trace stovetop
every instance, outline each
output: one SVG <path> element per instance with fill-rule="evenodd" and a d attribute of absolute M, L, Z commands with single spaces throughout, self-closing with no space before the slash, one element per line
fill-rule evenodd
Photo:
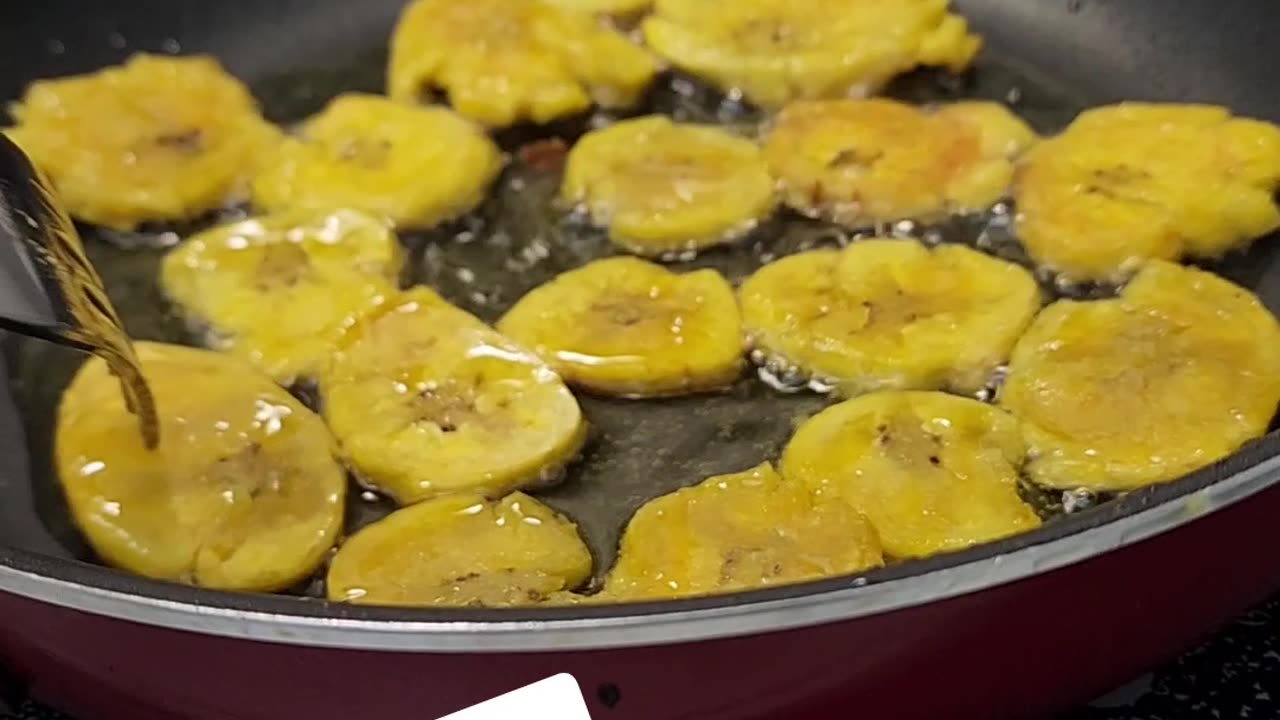
<path fill-rule="evenodd" d="M 1065 714 L 1057 720 L 1199 720 L 1205 718 L 1232 718 L 1270 720 L 1280 717 L 1280 599 L 1280 595 L 1236 620 L 1207 642 L 1166 666 L 1140 678 L 1086 706 Z M 10 697 L 7 702 L 0 700 L 0 720 L 101 720 L 94 718 L 72 718 L 20 697 Z"/>
<path fill-rule="evenodd" d="M 1090 706 L 1068 713 L 1058 720 L 1185 720 L 1211 718 L 1232 718 L 1273 720 L 1280 717 L 1280 600 L 1279 596 L 1237 619 L 1207 642 L 1168 665 L 1096 701 Z"/>

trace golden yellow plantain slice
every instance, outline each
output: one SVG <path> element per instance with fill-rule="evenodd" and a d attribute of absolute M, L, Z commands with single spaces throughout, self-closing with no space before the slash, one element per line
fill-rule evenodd
<path fill-rule="evenodd" d="M 536 604 L 580 586 L 591 574 L 592 558 L 573 523 L 530 496 L 517 492 L 498 500 L 486 500 L 483 496 L 466 494 L 432 499 L 401 510 L 359 531 L 343 544 L 332 560 L 327 580 L 328 597 L 333 600 L 364 604 L 410 606 L 469 606 L 502 607 Z"/>
<path fill-rule="evenodd" d="M 547 0 L 548 3 L 564 10 L 583 13 L 588 13 L 625 18 L 632 17 L 648 9 L 652 4 L 652 0 Z"/>
<path fill-rule="evenodd" d="M 503 164 L 498 149 L 479 127 L 441 107 L 414 107 L 371 95 L 351 93 L 337 96 L 324 111 L 305 122 L 298 136 L 287 138 L 253 181 L 252 198 L 254 205 L 267 210 L 290 209 L 325 210 L 353 208 L 383 216 L 399 225 L 426 228 L 462 214 L 478 205 Z"/>
<path fill-rule="evenodd" d="M 338 460 L 335 442 L 319 417 L 242 361 L 214 352 L 141 341 L 135 347 L 161 416 L 160 446 L 147 450 L 121 398 L 118 382 L 99 358 L 87 361 L 67 389 L 59 406 L 55 453 L 58 474 L 74 520 L 100 556 L 110 564 L 145 576 L 216 588 L 251 591 L 282 590 L 305 578 L 319 565 L 341 530 L 347 478 Z"/>
<path fill-rule="evenodd" d="M 960 549 L 1038 527 L 1038 515 L 1018 497 L 1018 472 L 1026 453 L 1016 419 L 999 409 L 975 400 L 934 392 L 877 392 L 832 406 L 802 424 L 784 451 L 780 470 L 788 481 L 802 482 L 822 500 L 840 499 L 867 516 L 878 533 L 886 554 L 896 558 L 911 558 Z"/>
<path fill-rule="evenodd" d="M 496 498 L 522 486 L 551 481 L 576 454 L 585 440 L 586 426 L 577 403 L 558 376 L 534 355 L 422 287 L 396 297 L 359 319 L 340 341 L 330 370 L 320 381 L 325 416 L 358 475 L 404 504 L 450 493 L 474 493 Z"/>
<path fill-rule="evenodd" d="M 598 22 L 590 13 L 569 11 L 560 6 L 566 2 L 547 3 L 540 0 L 417 0 L 406 8 L 393 35 L 389 73 L 389 95 L 402 101 L 415 101 L 432 89 L 443 89 L 458 112 L 490 127 L 504 127 L 523 121 L 542 123 L 586 110 L 593 101 L 604 106 L 623 106 L 635 103 L 657 71 L 657 63 L 649 54 L 620 33 Z"/>
<path fill-rule="evenodd" d="M 722 4 L 705 0 L 657 0 L 655 12 L 642 25 L 648 46 L 682 70 L 705 79 L 726 90 L 741 90 L 749 100 L 767 108 L 778 108 L 790 100 L 867 96 L 897 75 L 922 65 L 941 66 L 959 72 L 968 66 L 982 45 L 981 39 L 970 32 L 964 19 L 948 12 L 948 0 L 747 0 Z"/>
<path fill-rule="evenodd" d="M 326 369 L 339 335 L 363 312 L 395 293 L 403 258 L 397 238 L 383 220 L 358 211 L 339 210 L 331 212 L 289 211 L 217 227 L 191 237 L 170 251 L 162 263 L 161 283 L 166 294 L 189 319 L 208 326 L 212 346 L 244 358 L 285 386 L 301 377 L 314 378 Z"/>
<path fill-rule="evenodd" d="M 245 198 L 256 161 L 279 141 L 279 132 L 259 115 L 255 99 L 239 81 L 227 74 L 213 58 L 201 56 L 179 58 L 137 54 L 126 63 L 90 74 L 40 81 L 32 83 L 21 100 L 8 108 L 17 125 L 4 131 L 51 177 L 70 213 L 81 220 L 127 231 L 146 220 L 171 221 L 189 219 Z"/>
<path fill-rule="evenodd" d="M 743 322 L 755 348 L 772 368 L 784 368 L 853 394 L 880 389 L 949 389 L 970 394 L 984 387 L 1040 307 L 1040 292 L 1032 276 L 1020 267 L 956 244 L 931 249 L 911 240 L 865 240 L 840 251 L 819 250 L 786 257 L 760 269 L 739 288 Z"/>
<path fill-rule="evenodd" d="M 604 394 L 631 397 L 668 396 L 718 389 L 730 384 L 740 376 L 743 345 L 738 309 L 728 282 L 712 269 L 678 275 L 656 264 L 630 257 L 602 259 L 563 274 L 525 295 L 498 323 L 499 330 L 538 353 L 571 384 Z"/>
<path fill-rule="evenodd" d="M 648 502 L 633 516 L 624 533 L 617 561 L 599 598 L 613 601 L 655 599 L 729 592 L 859 572 L 882 564 L 880 542 L 868 521 L 844 502 L 817 502 L 802 484 L 782 479 L 767 462 L 748 471 L 715 477 Z"/>
<path fill-rule="evenodd" d="M 752 228 L 774 209 L 774 182 L 756 144 L 715 127 L 673 123 L 664 116 L 650 116 L 621 122 L 585 135 L 570 152 L 561 192 L 567 201 L 584 204 L 596 223 L 608 226 L 613 242 L 637 254 L 658 255 L 698 249 L 734 239 Z"/>
<path fill-rule="evenodd" d="M 787 204 L 805 214 L 851 225 L 867 225 L 904 219 L 937 220 L 949 214 L 986 210 L 1008 191 L 1014 174 L 1013 159 L 1037 140 L 1032 129 L 997 102 L 963 102 L 926 110 L 887 99 L 806 101 L 790 104 L 776 117 L 763 151 L 783 190 Z"/>
<path fill-rule="evenodd" d="M 1280 400 L 1280 325 L 1251 293 L 1214 275 L 1163 261 L 1150 261 L 1115 299 L 1094 302 L 1058 301 L 1043 311 L 1014 349 L 999 403 L 1021 419 L 1031 452 L 1028 474 L 1037 484 L 1061 489 L 1127 490 L 1174 479 L 1230 454 L 1250 439 L 1264 434 Z"/>
<path fill-rule="evenodd" d="M 1121 281 L 1148 259 L 1174 260 L 1186 256 L 1214 258 L 1280 228 L 1280 214 L 1273 197 L 1280 185 L 1280 128 L 1269 123 L 1232 117 L 1226 109 L 1210 106 L 1123 104 L 1086 111 L 1064 132 L 1026 153 L 1015 180 L 1016 232 L 1033 259 L 1067 279 L 1077 281 Z"/>

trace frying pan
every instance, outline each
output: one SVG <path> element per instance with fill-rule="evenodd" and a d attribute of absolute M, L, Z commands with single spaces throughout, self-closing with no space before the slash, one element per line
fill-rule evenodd
<path fill-rule="evenodd" d="M 1035 533 L 866 574 L 720 597 L 645 604 L 512 611 L 368 608 L 322 602 L 311 586 L 280 596 L 229 594 L 138 579 L 97 565 L 69 524 L 48 471 L 51 409 L 77 359 L 38 341 L 7 337 L 0 407 L 0 656 L 40 698 L 87 717 L 150 719 L 433 718 L 559 672 L 575 675 L 596 718 L 964 718 L 1041 716 L 1109 688 L 1179 650 L 1280 586 L 1280 565 L 1269 558 L 1280 539 L 1280 438 L 1273 433 L 1192 476 L 1053 519 Z M 1059 128 L 1081 107 L 1124 99 L 1193 100 L 1226 103 L 1239 113 L 1280 121 L 1280 94 L 1274 90 L 1280 5 L 1242 0 L 955 0 L 989 42 L 973 76 L 960 82 L 910 77 L 893 91 L 916 100 L 960 94 L 1006 99 L 1043 131 Z M 402 3 L 391 0 L 224 0 L 217 2 L 49 0 L 0 4 L 0 98 L 14 99 L 33 78 L 92 70 L 138 51 L 213 53 L 255 90 L 270 118 L 289 123 L 317 109 L 339 89 L 381 90 L 386 41 Z M 746 468 L 780 448 L 790 417 L 814 411 L 823 401 L 805 394 L 761 396 L 760 384 L 745 382 L 725 396 L 649 404 L 584 398 L 587 414 L 601 430 L 583 471 L 545 498 L 578 520 L 603 566 L 622 522 L 643 500 L 718 471 Z M 551 180 L 531 176 L 518 193 L 508 178 L 485 209 L 459 226 L 405 239 L 415 254 L 413 279 L 433 284 L 465 307 L 489 319 L 524 288 L 494 269 L 535 232 L 558 238 L 556 260 L 523 274 L 530 283 L 600 251 L 600 240 L 587 229 L 542 224 L 526 207 Z M 85 227 L 88 249 L 135 337 L 171 339 L 183 331 L 162 307 L 155 285 L 156 242 L 174 227 L 116 237 Z M 1256 291 L 1273 311 L 1280 309 L 1280 257 L 1266 239 L 1214 268 Z M 783 218 L 752 242 L 817 243 L 825 230 Z M 708 98 L 658 90 L 650 102 L 695 116 Z M 450 268 L 475 265 L 493 285 L 464 288 Z M 380 502 L 352 501 L 352 525 L 386 512 Z M 740 278 L 739 254 L 698 259 Z M 739 113 L 710 97 L 713 115 Z"/>

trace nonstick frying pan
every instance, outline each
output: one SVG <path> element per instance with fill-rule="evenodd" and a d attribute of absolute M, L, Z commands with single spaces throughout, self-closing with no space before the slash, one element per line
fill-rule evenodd
<path fill-rule="evenodd" d="M 1280 542 L 1280 438 L 1274 433 L 1190 477 L 1054 519 L 1033 534 L 864 575 L 721 597 L 652 604 L 510 611 L 366 608 L 326 603 L 304 586 L 292 596 L 235 595 L 154 582 L 112 571 L 95 563 L 68 523 L 47 469 L 53 402 L 77 359 L 38 341 L 8 337 L 0 407 L 0 659 L 29 683 L 33 694 L 87 717 L 147 719 L 432 718 L 559 672 L 575 675 L 596 718 L 683 718 L 1006 717 L 1043 715 L 1108 688 L 1189 644 L 1227 618 L 1280 587 L 1280 567 L 1267 552 Z M 893 92 L 912 99 L 976 95 L 1007 100 L 1045 132 L 1062 126 L 1079 108 L 1127 98 L 1222 102 L 1242 114 L 1280 121 L 1280 94 L 1274 90 L 1280 5 L 1243 0 L 1140 3 L 1117 0 L 956 0 L 989 43 L 974 75 L 960 82 L 923 73 L 897 84 Z M 387 38 L 402 3 L 391 0 L 226 0 L 208 3 L 48 0 L 0 5 L 0 98 L 14 99 L 33 78 L 85 71 L 120 61 L 133 51 L 210 52 L 253 87 L 270 118 L 289 123 L 315 110 L 340 89 L 380 90 Z M 744 468 L 777 451 L 793 416 L 812 412 L 824 401 L 804 394 L 763 397 L 760 384 L 745 382 L 734 393 L 695 401 L 641 405 L 586 399 L 587 414 L 601 430 L 581 476 L 545 496 L 580 522 L 603 566 L 626 516 L 645 499 L 718 471 Z M 602 247 L 587 229 L 562 228 L 529 208 L 554 179 L 520 174 L 519 161 L 492 201 L 460 226 L 405 239 L 415 254 L 413 275 L 488 319 L 526 288 L 495 269 L 498 254 L 539 237 L 555 237 L 557 263 L 576 264 Z M 111 236 L 86 227 L 87 245 L 133 335 L 171 340 L 181 332 L 155 291 L 156 240 L 183 227 Z M 1280 309 L 1280 259 L 1270 239 L 1214 267 Z M 706 113 L 732 121 L 749 112 L 705 94 L 669 91 L 669 82 L 650 104 L 691 116 Z M 753 241 L 772 251 L 822 241 L 829 230 L 784 217 Z M 740 278 L 761 252 L 698 258 Z M 352 502 L 355 525 L 386 511 L 379 502 Z M 474 267 L 483 287 L 463 287 L 451 269 Z M 560 269 L 554 262 L 522 273 L 530 285 Z M 519 129 L 502 137 L 510 147 L 527 140 Z M 943 234 L 964 235 L 974 228 L 948 227 Z M 482 239 L 457 244 L 459 231 Z"/>

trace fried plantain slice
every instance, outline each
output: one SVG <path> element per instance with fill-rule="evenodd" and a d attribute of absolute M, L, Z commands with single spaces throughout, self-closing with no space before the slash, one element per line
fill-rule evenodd
<path fill-rule="evenodd" d="M 878 533 L 886 553 L 896 558 L 914 558 L 963 548 L 1032 529 L 1039 525 L 1038 515 L 1018 496 L 1018 473 L 1026 452 L 1016 419 L 1001 410 L 978 401 L 937 392 L 877 392 L 830 407 L 801 425 L 785 450 L 780 468 L 785 478 L 805 484 L 820 500 L 841 499 L 866 515 Z"/>
<path fill-rule="evenodd" d="M 745 330 L 767 365 L 808 376 L 849 395 L 880 389 L 947 389 L 970 394 L 984 387 L 1040 307 L 1040 290 L 1027 270 L 956 244 L 931 249 L 911 240 L 865 240 L 840 251 L 820 250 L 790 256 L 766 265 L 749 278 L 739 290 Z"/>
<path fill-rule="evenodd" d="M 320 380 L 325 416 L 360 477 L 405 504 L 445 494 L 470 492 L 496 498 L 519 487 L 555 480 L 563 466 L 575 457 L 585 440 L 586 427 L 577 402 L 558 377 L 537 357 L 424 288 L 416 288 L 394 298 L 360 318 L 339 342 L 330 371 Z"/>
<path fill-rule="evenodd" d="M 90 359 L 78 372 L 60 402 L 55 445 L 57 472 L 74 520 L 99 555 L 110 564 L 144 576 L 222 589 L 260 591 L 282 590 L 305 578 L 320 564 L 342 528 L 346 481 L 333 438 L 319 417 L 242 361 L 214 352 L 141 341 L 134 345 L 161 414 L 161 440 L 157 449 L 147 450 L 122 400 L 118 383 L 101 359 Z"/>
<path fill-rule="evenodd" d="M 210 345 L 248 360 L 282 385 L 289 385 L 299 378 L 315 378 L 326 368 L 339 336 L 359 315 L 394 295 L 403 259 L 398 239 L 383 220 L 358 211 L 338 210 L 331 212 L 289 211 L 220 226 L 191 237 L 170 251 L 162 263 L 161 282 L 165 293 L 189 320 L 208 326 Z"/>
<path fill-rule="evenodd" d="M 351 207 L 385 217 L 398 224 L 423 229 L 463 214 L 478 205 L 503 164 L 498 148 L 480 129 L 449 110 L 438 107 L 417 107 L 366 94 L 346 93 L 332 100 L 325 110 L 304 123 L 299 134 L 284 141 L 253 180 L 252 203 L 265 210 L 300 209 L 321 211 Z"/>
<path fill-rule="evenodd" d="M 561 192 L 568 201 L 583 204 L 597 224 L 608 226 L 613 243 L 639 255 L 660 255 L 704 248 L 739 237 L 772 212 L 774 205 L 774 182 L 757 146 L 752 142 L 715 127 L 674 123 L 662 116 L 649 116 L 613 124 L 585 135 L 570 152 Z"/>
<path fill-rule="evenodd" d="M 1280 213 L 1273 196 L 1280 187 L 1280 127 L 1264 122 L 1232 117 L 1226 109 L 1212 106 L 1127 103 L 1084 111 L 1062 134 L 1027 152 L 1016 174 L 1015 195 L 1018 211 L 1016 232 L 1033 259 L 1071 281 L 1122 281 L 1147 259 L 1216 258 L 1280 227 Z"/>
<path fill-rule="evenodd" d="M 998 402 L 1021 419 L 1030 448 L 1029 477 L 1040 485 L 1062 489 L 1127 490 L 1174 479 L 1228 455 L 1250 439 L 1264 434 L 1280 400 L 1280 325 L 1251 293 L 1213 274 L 1163 261 L 1150 261 L 1115 299 L 1092 302 L 1058 301 L 1044 310 L 1016 346 Z"/>
<path fill-rule="evenodd" d="M 591 574 L 592 558 L 573 523 L 532 497 L 516 492 L 500 500 L 486 500 L 483 496 L 466 494 L 433 499 L 399 510 L 359 531 L 343 544 L 332 561 L 326 582 L 329 599 L 362 604 L 405 606 L 466 606 L 505 607 L 537 604 L 581 585 Z"/>
<path fill-rule="evenodd" d="M 1036 135 L 1025 123 L 997 102 L 962 102 L 934 108 L 918 108 L 888 99 L 804 101 L 787 106 L 776 118 L 764 146 L 764 154 L 781 185 L 786 204 L 805 214 L 857 227 L 907 219 L 934 221 L 953 213 L 985 211 L 1009 190 L 1013 176 L 1013 159 L 1036 141 Z"/>
<path fill-rule="evenodd" d="M 653 0 L 547 0 L 548 3 L 564 10 L 582 13 L 588 13 L 626 19 L 631 18 L 650 8 Z"/>
<path fill-rule="evenodd" d="M 669 396 L 717 389 L 729 385 L 740 376 L 743 344 L 738 310 L 729 284 L 717 272 L 707 269 L 680 275 L 650 262 L 630 257 L 601 259 L 565 273 L 525 295 L 498 323 L 499 330 L 535 351 L 571 384 L 604 394 L 631 397 Z"/>
<path fill-rule="evenodd" d="M 4 130 L 54 182 L 70 214 L 83 221 L 128 231 L 144 221 L 180 221 L 245 199 L 256 161 L 279 141 L 279 132 L 262 118 L 250 92 L 209 56 L 183 58 L 136 54 L 124 64 L 88 74 L 34 82 L 9 110 L 17 126 Z"/>
<path fill-rule="evenodd" d="M 791 100 L 867 96 L 897 75 L 921 65 L 942 66 L 957 72 L 966 68 L 981 47 L 981 39 L 970 32 L 964 19 L 948 12 L 948 0 L 751 0 L 729 3 L 716 3 L 703 0 L 656 0 L 655 13 L 644 21 L 643 32 L 649 47 L 681 69 L 715 84 L 727 91 L 740 89 L 751 102 L 774 109 Z"/>
<path fill-rule="evenodd" d="M 614 601 L 654 599 L 722 593 L 859 572 L 882 564 L 880 544 L 869 522 L 844 502 L 817 502 L 802 484 L 782 479 L 768 462 L 747 471 L 710 478 L 697 485 L 655 499 L 642 506 L 629 523 L 622 538 L 619 556 L 598 599 Z"/>
<path fill-rule="evenodd" d="M 574 12 L 540 0 L 417 0 L 406 8 L 393 35 L 389 73 L 389 95 L 402 101 L 416 101 L 432 88 L 446 91 L 453 106 L 460 114 L 491 127 L 506 127 L 525 120 L 540 124 L 586 110 L 592 102 L 608 107 L 627 106 L 637 101 L 657 71 L 657 63 L 647 52 L 616 31 L 598 22 L 590 13 Z"/>

